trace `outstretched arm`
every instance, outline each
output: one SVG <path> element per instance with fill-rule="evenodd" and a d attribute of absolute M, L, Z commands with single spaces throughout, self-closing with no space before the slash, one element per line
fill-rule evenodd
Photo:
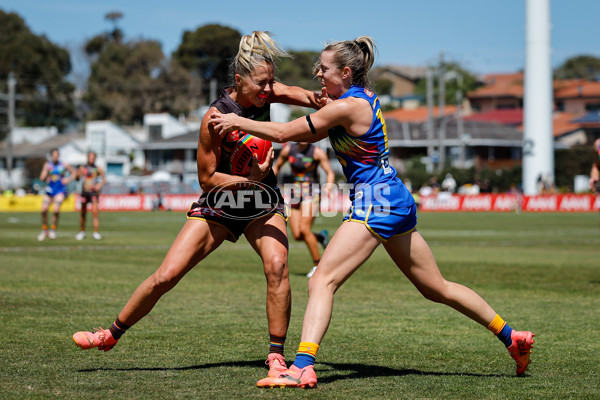
<path fill-rule="evenodd" d="M 45 182 L 48 176 L 47 166 L 47 162 L 44 162 L 43 168 L 40 174 L 40 178 L 39 176 L 40 181 Z"/>
<path fill-rule="evenodd" d="M 288 86 L 279 82 L 274 82 L 270 101 L 276 103 L 281 103 L 319 109 L 327 103 L 327 97 L 325 89 L 324 87 L 320 93 L 314 92 L 295 86 Z"/>
<path fill-rule="evenodd" d="M 356 118 L 356 114 L 361 112 L 360 105 L 354 101 L 345 99 L 332 102 L 309 116 L 299 118 L 286 123 L 281 123 L 266 121 L 256 121 L 244 118 L 232 113 L 228 114 L 222 114 L 217 111 L 211 114 L 211 122 L 214 126 L 215 133 L 223 134 L 238 129 L 264 139 L 280 143 L 291 141 L 315 142 L 328 136 L 328 130 L 335 126 L 342 125 L 347 131 L 351 132 Z M 359 126 L 359 132 L 364 133 L 368 128 L 368 124 L 364 130 Z"/>
<path fill-rule="evenodd" d="M 279 171 L 280 168 L 284 165 L 287 160 L 289 153 L 289 145 L 285 145 L 282 149 L 272 168 L 273 171 L 275 175 L 277 175 Z"/>

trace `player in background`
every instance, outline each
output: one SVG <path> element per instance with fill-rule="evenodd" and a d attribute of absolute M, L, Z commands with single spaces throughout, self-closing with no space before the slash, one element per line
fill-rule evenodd
<path fill-rule="evenodd" d="M 595 158 L 594 159 L 590 173 L 589 186 L 590 189 L 593 193 L 600 194 L 600 139 L 597 139 L 594 143 Z M 600 227 L 600 219 L 599 221 L 599 229 Z"/>
<path fill-rule="evenodd" d="M 377 96 L 370 89 L 367 74 L 374 61 L 375 45 L 371 38 L 362 36 L 356 39 L 328 44 L 321 53 L 316 73 L 327 93 L 334 100 L 311 115 L 285 123 L 261 122 L 242 118 L 234 114 L 213 114 L 214 129 L 221 134 L 238 128 L 262 138 L 278 142 L 297 141 L 317 141 L 328 137 L 351 187 L 350 196 L 352 207 L 325 250 L 315 273 L 309 282 L 309 298 L 304 318 L 301 340 L 293 365 L 278 377 L 266 377 L 256 384 L 260 387 L 314 387 L 317 383 L 314 364 L 318 349 L 330 323 L 335 291 L 367 260 L 381 243 L 396 265 L 427 299 L 450 306 L 493 332 L 507 348 L 511 356 L 517 363 L 516 371 L 519 376 L 524 373 L 529 363 L 534 340 L 532 332 L 519 332 L 513 329 L 474 291 L 462 285 L 444 279 L 426 242 L 416 229 L 417 218 L 414 200 L 388 161 L 389 150 L 385 123 Z"/>
<path fill-rule="evenodd" d="M 81 165 L 78 169 L 78 177 L 83 180 L 82 184 L 82 188 L 80 196 L 80 231 L 75 235 L 76 240 L 82 240 L 86 237 L 85 229 L 88 204 L 91 204 L 93 232 L 93 239 L 100 240 L 103 238 L 99 232 L 99 200 L 100 192 L 106 181 L 105 174 L 102 168 L 96 165 L 96 152 L 90 151 L 87 155 L 87 165 Z"/>
<path fill-rule="evenodd" d="M 276 102 L 316 108 L 321 106 L 321 95 L 296 87 L 290 87 L 274 81 L 275 59 L 289 55 L 265 32 L 256 31 L 242 37 L 238 53 L 229 65 L 235 85 L 224 89 L 220 97 L 213 103 L 201 122 L 197 152 L 198 178 L 204 193 L 188 212 L 188 219 L 170 248 L 163 262 L 153 274 L 139 285 L 110 328 L 91 332 L 78 332 L 72 337 L 81 349 L 97 348 L 108 352 L 126 331 L 150 312 L 161 296 L 173 288 L 184 275 L 227 240 L 234 242 L 243 234 L 261 259 L 267 284 L 266 297 L 266 309 L 270 342 L 267 362 L 270 376 L 279 376 L 286 368 L 283 351 L 290 318 L 291 300 L 287 261 L 288 248 L 285 207 L 270 166 L 273 160 L 273 149 L 270 150 L 266 161 L 261 164 L 254 162 L 249 177 L 232 175 L 230 156 L 241 135 L 232 134 L 224 138 L 214 132 L 209 122 L 212 112 L 232 112 L 251 118 L 270 121 L 270 104 Z M 211 207 L 233 190 L 257 186 L 256 182 L 267 188 L 273 196 L 257 189 L 255 193 L 261 204 L 268 203 L 269 207 L 256 209 L 246 203 L 244 208 L 229 204 L 219 208 Z M 222 345 L 217 339 L 214 345 Z"/>
<path fill-rule="evenodd" d="M 56 232 L 59 220 L 60 208 L 67 195 L 67 185 L 75 177 L 75 172 L 70 165 L 59 160 L 59 151 L 56 147 L 50 150 L 51 160 L 46 162 L 43 167 L 39 179 L 47 184 L 43 197 L 41 210 L 42 230 L 37 238 L 39 242 L 47 238 L 52 239 L 56 239 Z M 53 202 L 52 213 L 53 211 L 52 222 L 48 230 L 48 210 Z"/>
<path fill-rule="evenodd" d="M 291 193 L 290 205 L 291 209 L 289 223 L 294 239 L 305 242 L 313 261 L 313 266 L 306 276 L 310 278 L 314 273 L 320 260 L 318 243 L 322 244 L 324 248 L 328 245 L 329 238 L 327 229 L 315 234 L 312 229 L 315 218 L 319 211 L 320 201 L 320 187 L 318 173 L 319 166 L 324 170 L 327 176 L 325 190 L 327 196 L 331 184 L 335 183 L 335 175 L 332 169 L 326 152 L 310 143 L 304 142 L 297 143 L 293 142 L 285 145 L 281 151 L 273 167 L 273 171 L 276 176 L 283 165 L 288 162 L 290 166 L 294 180 L 294 184 Z"/>

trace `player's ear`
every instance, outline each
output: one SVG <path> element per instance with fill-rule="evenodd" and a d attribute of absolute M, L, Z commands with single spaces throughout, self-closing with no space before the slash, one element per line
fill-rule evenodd
<path fill-rule="evenodd" d="M 242 80 L 243 79 L 241 75 L 239 74 L 235 74 L 234 78 L 236 86 L 241 86 Z"/>

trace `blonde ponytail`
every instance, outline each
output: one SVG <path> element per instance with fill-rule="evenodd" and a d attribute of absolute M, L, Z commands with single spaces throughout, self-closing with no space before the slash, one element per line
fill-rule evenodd
<path fill-rule="evenodd" d="M 242 76 L 246 76 L 254 70 L 257 66 L 267 62 L 274 63 L 275 58 L 286 57 L 291 57 L 288 53 L 279 46 L 272 37 L 271 32 L 257 31 L 253 31 L 251 35 L 244 35 L 241 39 L 238 52 L 230 64 L 230 72 L 234 77 L 236 73 Z"/>

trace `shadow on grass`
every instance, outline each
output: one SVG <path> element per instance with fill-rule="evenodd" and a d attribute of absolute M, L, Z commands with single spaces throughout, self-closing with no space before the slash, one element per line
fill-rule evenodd
<path fill-rule="evenodd" d="M 501 377 L 510 377 L 514 375 L 498 374 L 482 374 L 466 372 L 447 372 L 425 371 L 413 369 L 397 369 L 374 365 L 350 363 L 317 363 L 316 370 L 319 375 L 326 375 L 319 378 L 319 383 L 331 383 L 338 380 L 355 379 L 361 379 L 375 377 L 398 377 L 412 375 L 435 376 L 459 376 L 496 378 Z M 108 368 L 104 367 L 100 368 L 81 369 L 76 372 L 121 371 L 175 371 L 198 370 L 225 367 L 240 367 L 263 368 L 266 370 L 264 359 L 249 361 L 237 361 L 217 363 L 212 363 L 179 367 L 142 367 L 120 368 Z"/>

